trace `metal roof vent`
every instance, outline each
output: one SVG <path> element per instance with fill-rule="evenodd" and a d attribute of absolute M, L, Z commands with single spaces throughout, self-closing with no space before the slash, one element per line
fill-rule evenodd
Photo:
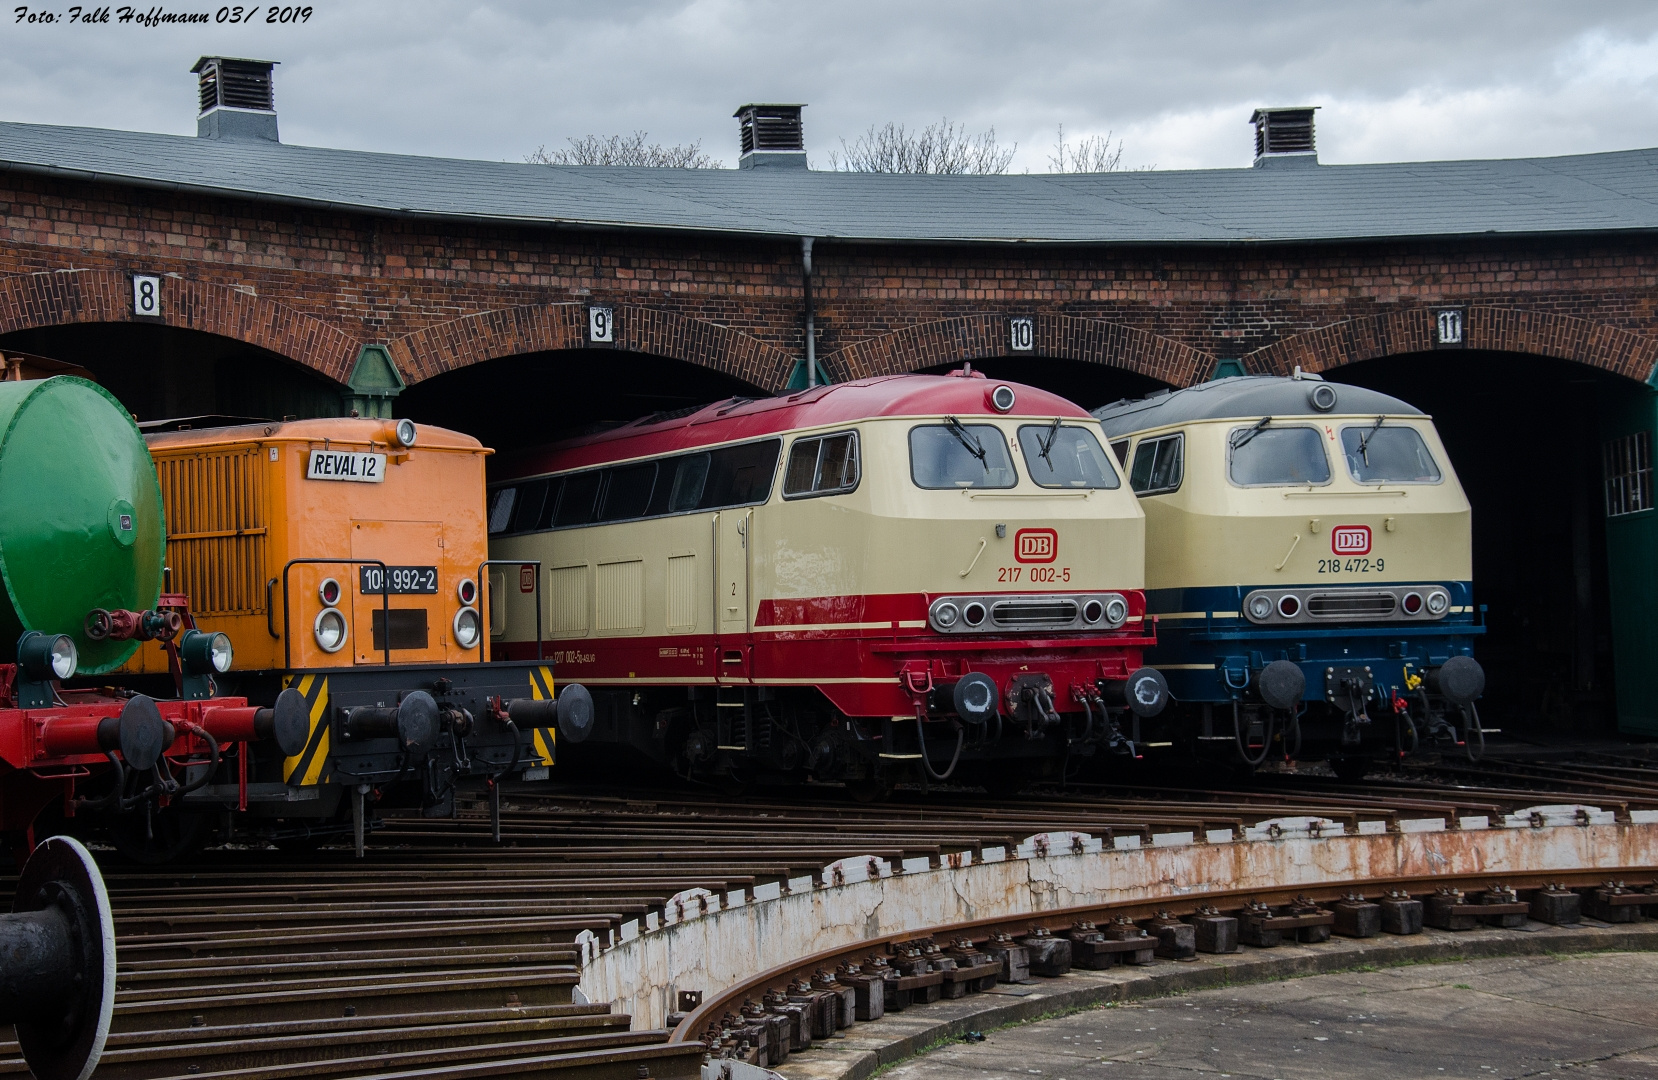
<path fill-rule="evenodd" d="M 1314 124 L 1314 112 L 1317 107 L 1256 109 L 1250 119 L 1256 130 L 1256 150 L 1255 163 L 1257 167 L 1280 160 L 1300 163 L 1317 164 Z"/>
<path fill-rule="evenodd" d="M 272 74 L 276 62 L 250 59 L 218 57 L 201 57 L 191 71 L 199 76 L 199 96 L 198 137 L 217 139 L 252 139 L 279 142 Z"/>
<path fill-rule="evenodd" d="M 739 120 L 741 145 L 739 163 L 740 168 L 775 165 L 783 165 L 802 168 L 806 166 L 802 119 L 803 104 L 746 104 L 733 114 Z"/>

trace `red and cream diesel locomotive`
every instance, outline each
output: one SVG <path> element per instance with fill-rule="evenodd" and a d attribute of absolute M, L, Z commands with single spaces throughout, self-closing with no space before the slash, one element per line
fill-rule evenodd
<path fill-rule="evenodd" d="M 594 693 L 595 710 L 587 730 L 560 729 L 565 747 L 629 746 L 686 775 L 841 781 L 878 790 L 898 780 L 958 778 L 1007 788 L 1105 747 L 1132 753 L 1139 719 L 1159 713 L 1168 698 L 1162 677 L 1140 661 L 1155 632 L 1144 621 L 1144 516 L 1102 442 L 1098 422 L 1072 403 L 1034 387 L 992 382 L 966 368 L 947 376 L 887 376 L 651 416 L 611 430 L 515 456 L 492 479 L 488 515 L 493 570 L 490 632 L 495 656 L 533 657 L 538 633 L 547 656 Z"/>

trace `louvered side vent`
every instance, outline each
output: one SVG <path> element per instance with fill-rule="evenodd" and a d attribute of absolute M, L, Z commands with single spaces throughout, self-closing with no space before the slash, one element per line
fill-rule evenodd
<path fill-rule="evenodd" d="M 159 458 L 156 463 L 166 513 L 169 562 L 174 590 L 189 595 L 192 610 L 198 615 L 241 615 L 265 612 L 264 580 L 268 541 L 266 482 L 258 447 Z"/>
<path fill-rule="evenodd" d="M 230 107 L 268 111 L 274 109 L 271 65 L 226 60 L 221 66 L 219 80 L 220 104 Z"/>
<path fill-rule="evenodd" d="M 199 111 L 204 113 L 219 104 L 219 82 L 217 66 L 209 66 L 199 72 Z"/>
<path fill-rule="evenodd" d="M 1280 155 L 1313 155 L 1316 151 L 1314 120 L 1315 108 L 1257 109 L 1251 119 L 1255 127 L 1256 161 Z"/>

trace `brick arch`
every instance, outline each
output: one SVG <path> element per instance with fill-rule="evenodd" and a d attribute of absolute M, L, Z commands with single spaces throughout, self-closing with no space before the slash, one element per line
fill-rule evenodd
<path fill-rule="evenodd" d="M 281 355 L 343 385 L 349 377 L 358 351 L 354 340 L 338 328 L 281 303 L 235 287 L 172 275 L 163 278 L 160 318 L 135 320 L 132 314 L 132 289 L 129 276 L 123 271 L 78 270 L 65 272 L 22 274 L 0 277 L 0 333 L 80 323 L 154 322 L 230 338 Z"/>
<path fill-rule="evenodd" d="M 492 359 L 535 352 L 587 348 L 585 302 L 511 306 L 457 318 L 407 334 L 389 343 L 394 361 L 411 383 Z M 794 357 L 777 346 L 710 321 L 639 305 L 613 305 L 617 349 L 651 354 L 713 369 L 762 388 L 775 389 L 784 386 L 793 370 Z"/>
<path fill-rule="evenodd" d="M 1507 307 L 1471 306 L 1466 308 L 1466 333 L 1468 349 L 1525 353 L 1577 362 L 1639 381 L 1647 380 L 1658 365 L 1658 337 L 1642 335 L 1610 325 L 1576 317 Z M 1320 372 L 1370 359 L 1399 354 L 1432 351 L 1436 308 L 1423 308 L 1344 320 L 1288 337 L 1243 357 L 1249 372 L 1287 374 L 1297 366 L 1312 372 Z"/>
<path fill-rule="evenodd" d="M 1030 354 L 1012 352 L 1008 315 L 980 314 L 918 324 L 849 345 L 820 360 L 831 378 L 842 380 L 909 371 L 984 358 L 1026 355 L 1083 361 L 1136 372 L 1175 385 L 1187 385 L 1205 376 L 1215 365 L 1215 357 L 1169 338 L 1120 323 L 1058 314 L 1036 314 L 1034 347 Z"/>

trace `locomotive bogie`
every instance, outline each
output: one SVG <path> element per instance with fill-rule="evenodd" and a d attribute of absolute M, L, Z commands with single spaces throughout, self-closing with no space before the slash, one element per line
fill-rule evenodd
<path fill-rule="evenodd" d="M 1147 604 L 1159 627 L 1159 644 L 1150 657 L 1182 705 L 1163 718 L 1174 738 L 1236 750 L 1252 762 L 1304 752 L 1351 758 L 1413 748 L 1428 736 L 1463 745 L 1480 736 L 1470 679 L 1450 680 L 1452 693 L 1440 693 L 1441 670 L 1477 671 L 1472 642 L 1483 630 L 1473 596 L 1470 508 L 1431 420 L 1396 398 L 1309 378 L 1247 377 L 1097 410 L 1142 502 L 1148 526 Z"/>
<path fill-rule="evenodd" d="M 819 389 L 778 402 L 732 403 L 609 437 L 576 442 L 519 465 L 492 489 L 493 557 L 519 566 L 494 569 L 499 649 L 517 657 L 533 646 L 538 621 L 551 657 L 585 686 L 638 699 L 601 707 L 596 740 L 634 746 L 686 767 L 718 772 L 739 763 L 839 780 L 930 764 L 932 742 L 942 740 L 944 760 L 988 758 L 1017 731 L 1033 756 L 1053 755 L 1086 732 L 1102 737 L 1149 640 L 1143 620 L 1143 517 L 1087 416 L 1074 406 L 1028 387 L 1015 392 L 1028 414 L 999 412 L 978 380 L 913 375 Z M 981 682 L 977 709 L 958 704 L 953 690 L 975 674 Z M 745 480 L 711 482 L 734 464 L 749 469 Z"/>

